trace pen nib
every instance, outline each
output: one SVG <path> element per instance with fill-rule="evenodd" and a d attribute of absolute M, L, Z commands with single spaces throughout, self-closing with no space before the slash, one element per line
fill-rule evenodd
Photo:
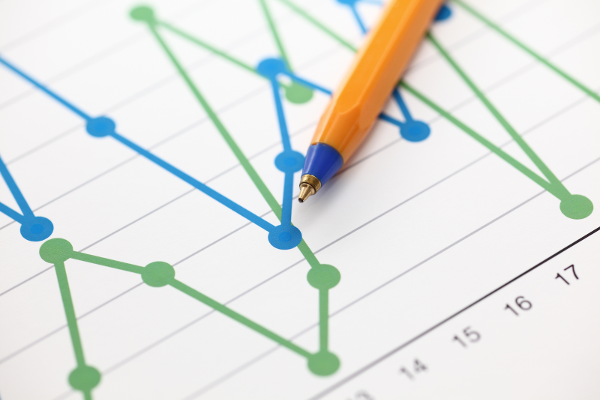
<path fill-rule="evenodd" d="M 315 194 L 315 191 L 313 187 L 307 183 L 301 183 L 300 186 L 300 191 L 298 199 L 299 202 L 302 203 L 309 197 Z"/>

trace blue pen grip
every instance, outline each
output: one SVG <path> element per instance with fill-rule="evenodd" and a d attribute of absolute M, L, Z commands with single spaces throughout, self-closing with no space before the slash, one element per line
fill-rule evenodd
<path fill-rule="evenodd" d="M 302 175 L 309 174 L 318 178 L 322 186 L 339 171 L 343 164 L 343 159 L 339 152 L 331 146 L 323 143 L 317 143 L 310 146 L 307 152 Z"/>

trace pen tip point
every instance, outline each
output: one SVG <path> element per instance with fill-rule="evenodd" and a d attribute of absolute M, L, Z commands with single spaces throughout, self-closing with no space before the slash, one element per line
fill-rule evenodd
<path fill-rule="evenodd" d="M 307 198 L 315 194 L 315 192 L 314 188 L 310 185 L 306 183 L 301 183 L 300 186 L 300 193 L 298 199 L 299 202 L 301 203 L 305 202 Z"/>

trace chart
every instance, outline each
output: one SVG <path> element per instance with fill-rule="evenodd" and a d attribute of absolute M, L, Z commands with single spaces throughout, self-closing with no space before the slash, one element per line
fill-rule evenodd
<path fill-rule="evenodd" d="M 224 0 L 186 0 L 149 2 L 56 0 L 23 4 L 5 0 L 0 48 L 0 78 L 5 89 L 0 96 L 0 243 L 3 264 L 0 291 L 0 399 L 330 399 L 375 400 L 400 398 L 595 399 L 600 393 L 593 381 L 600 370 L 600 325 L 594 314 L 600 304 L 598 262 L 600 179 L 600 34 L 599 5 L 592 1 L 527 0 L 506 2 L 451 0 L 442 6 L 403 80 L 398 84 L 365 145 L 309 203 L 297 203 L 299 177 L 316 123 L 347 67 L 385 5 L 379 0 Z"/>

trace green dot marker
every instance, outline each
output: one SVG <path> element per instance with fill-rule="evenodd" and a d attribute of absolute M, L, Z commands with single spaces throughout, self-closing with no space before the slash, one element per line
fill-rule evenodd
<path fill-rule="evenodd" d="M 174 279 L 175 275 L 175 271 L 173 267 L 169 264 L 165 262 L 153 262 L 144 267 L 142 274 L 142 280 L 148 285 L 154 287 L 160 287 L 164 286 L 168 284 Z"/>
<path fill-rule="evenodd" d="M 95 368 L 87 365 L 83 365 L 78 367 L 71 372 L 68 379 L 69 383 L 74 389 L 82 391 L 89 391 L 98 385 L 101 379 L 101 375 L 99 371 Z"/>
<path fill-rule="evenodd" d="M 41 258 L 46 262 L 54 264 L 64 262 L 70 258 L 73 251 L 73 247 L 70 242 L 64 239 L 59 238 L 55 238 L 45 241 L 40 248 L 39 253 Z"/>
<path fill-rule="evenodd" d="M 302 104 L 307 102 L 311 100 L 313 96 L 313 91 L 305 86 L 299 84 L 295 82 L 292 82 L 291 85 L 285 88 L 285 95 L 286 99 L 292 103 L 297 104 Z"/>
<path fill-rule="evenodd" d="M 139 6 L 132 9 L 130 13 L 130 17 L 135 20 L 150 23 L 148 24 L 153 24 L 156 22 L 153 9 L 147 6 Z"/>
<path fill-rule="evenodd" d="M 340 361 L 338 357 L 334 354 L 327 351 L 321 351 L 317 353 L 310 356 L 308 360 L 308 367 L 310 371 L 316 375 L 322 376 L 326 376 L 330 375 L 334 373 L 339 369 L 340 365 Z"/>
<path fill-rule="evenodd" d="M 569 218 L 574 219 L 583 219 L 587 217 L 592 214 L 593 208 L 593 203 L 587 197 L 580 195 L 570 195 L 570 196 L 562 200 L 560 204 L 560 209 L 563 214 Z"/>
<path fill-rule="evenodd" d="M 338 269 L 330 265 L 323 264 L 316 267 L 310 269 L 307 275 L 307 279 L 310 285 L 317 289 L 330 289 L 336 286 L 339 282 L 341 278 L 341 275 Z"/>

